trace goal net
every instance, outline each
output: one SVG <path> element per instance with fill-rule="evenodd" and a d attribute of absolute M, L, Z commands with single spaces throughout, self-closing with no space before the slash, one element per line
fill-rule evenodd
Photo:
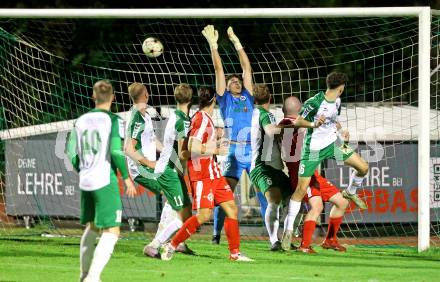
<path fill-rule="evenodd" d="M 325 90 L 325 77 L 332 69 L 348 73 L 349 80 L 342 98 L 341 123 L 351 134 L 350 145 L 370 163 L 370 172 L 358 194 L 368 203 L 368 209 L 362 212 L 352 204 L 346 213 L 339 236 L 349 244 L 400 244 L 417 245 L 418 201 L 418 129 L 420 125 L 418 79 L 419 38 L 417 17 L 368 17 L 364 18 L 222 19 L 0 19 L 0 73 L 1 77 L 0 116 L 0 235 L 14 235 L 38 233 L 68 235 L 80 235 L 78 177 L 67 163 L 64 153 L 65 138 L 75 119 L 94 107 L 91 97 L 93 83 L 100 79 L 109 79 L 117 92 L 113 110 L 123 116 L 131 108 L 126 88 L 133 82 L 143 82 L 150 92 L 149 111 L 153 116 L 157 136 L 162 137 L 164 124 L 174 106 L 173 87 L 185 81 L 196 88 L 203 85 L 214 86 L 215 80 L 209 47 L 201 32 L 205 25 L 213 23 L 220 33 L 219 50 L 226 74 L 240 73 L 241 69 L 235 49 L 227 38 L 226 29 L 231 24 L 243 44 L 251 62 L 255 82 L 267 84 L 273 94 L 271 110 L 279 121 L 282 117 L 281 105 L 287 96 L 296 96 L 303 102 L 321 90 Z M 438 84 L 440 17 L 433 16 L 431 30 L 431 108 L 430 112 L 431 160 L 431 245 L 437 245 L 440 233 L 440 173 Z M 139 187 L 140 195 L 134 199 L 124 199 L 124 226 L 138 227 L 153 232 L 160 217 L 161 199 Z M 244 174 L 235 193 L 240 209 L 240 224 L 243 236 L 249 239 L 265 238 L 266 234 L 253 187 Z M 333 161 L 322 163 L 322 173 L 339 188 L 346 189 L 350 172 L 347 167 Z M 165 52 L 157 58 L 147 58 L 142 52 L 142 40 L 151 36 L 158 38 L 164 44 Z M 330 207 L 327 203 L 315 236 L 322 236 L 326 231 Z M 224 126 L 217 109 L 214 115 L 216 126 Z M 202 231 L 210 234 L 212 226 L 207 224 Z"/>

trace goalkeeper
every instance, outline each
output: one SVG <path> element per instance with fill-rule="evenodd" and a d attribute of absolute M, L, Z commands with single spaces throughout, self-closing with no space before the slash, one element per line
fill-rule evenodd
<path fill-rule="evenodd" d="M 215 73 L 216 83 L 216 100 L 220 108 L 225 128 L 225 137 L 230 140 L 230 147 L 228 155 L 223 163 L 223 170 L 222 172 L 231 188 L 234 190 L 244 170 L 250 175 L 251 159 L 251 147 L 250 136 L 254 98 L 252 93 L 253 83 L 251 66 L 248 57 L 241 44 L 238 38 L 230 26 L 227 31 L 228 36 L 237 51 L 243 73 L 242 74 L 242 80 L 239 75 L 235 74 L 230 75 L 225 78 L 222 62 L 218 50 L 218 31 L 211 25 L 207 25 L 202 32 L 210 46 Z M 224 211 L 218 206 L 214 210 L 214 227 L 212 243 L 219 244 L 221 231 L 223 226 L 225 215 Z M 267 201 L 262 193 L 258 191 L 257 196 L 260 202 L 261 212 L 263 219 L 267 205 Z"/>

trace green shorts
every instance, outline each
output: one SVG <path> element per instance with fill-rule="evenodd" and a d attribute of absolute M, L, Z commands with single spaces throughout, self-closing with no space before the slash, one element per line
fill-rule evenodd
<path fill-rule="evenodd" d="M 268 165 L 260 164 L 253 169 L 250 173 L 250 178 L 253 184 L 257 186 L 260 191 L 264 194 L 272 187 L 278 187 L 281 191 L 283 198 L 289 197 L 292 193 L 292 189 L 290 185 L 290 182 L 287 176 L 280 170 L 278 170 Z"/>
<path fill-rule="evenodd" d="M 191 204 L 188 194 L 186 184 L 183 178 L 179 175 L 175 169 L 168 166 L 166 166 L 165 171 L 161 174 L 154 174 L 154 170 L 148 168 L 149 174 L 145 174 L 137 176 L 134 181 L 138 183 L 154 193 L 158 194 L 163 193 L 174 210 L 178 211 L 182 209 L 182 208 Z"/>
<path fill-rule="evenodd" d="M 333 143 L 328 146 L 320 150 L 314 151 L 312 150 L 308 151 L 304 151 L 302 155 L 299 167 L 299 171 L 298 173 L 300 177 L 311 177 L 314 173 L 319 164 L 324 160 L 329 159 L 334 159 L 338 161 L 344 161 L 348 159 L 354 152 L 352 148 L 347 145 L 337 146 Z"/>
<path fill-rule="evenodd" d="M 95 191 L 85 191 L 81 190 L 81 203 L 80 220 L 81 224 L 85 224 L 93 221 L 97 228 L 107 228 L 119 226 L 121 225 L 122 213 L 122 205 L 118 183 L 113 181 L 108 185 Z"/>

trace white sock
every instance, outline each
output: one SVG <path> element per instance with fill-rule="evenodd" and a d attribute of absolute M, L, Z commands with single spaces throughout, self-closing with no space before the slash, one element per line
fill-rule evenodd
<path fill-rule="evenodd" d="M 346 189 L 348 193 L 353 194 L 355 194 L 358 188 L 360 188 L 364 179 L 364 177 L 361 177 L 357 176 L 357 171 L 353 171 L 350 177 L 349 185 L 347 189 Z"/>
<path fill-rule="evenodd" d="M 96 238 L 97 238 L 99 234 L 93 230 L 92 230 L 89 225 L 84 231 L 84 232 L 81 238 L 80 247 L 80 279 L 84 279 L 87 274 L 89 271 L 95 248 Z"/>
<path fill-rule="evenodd" d="M 87 278 L 93 281 L 100 281 L 100 276 L 105 266 L 109 261 L 114 249 L 114 247 L 119 237 L 112 233 L 108 232 L 104 232 L 101 237 L 97 246 L 96 247 L 90 269 Z"/>
<path fill-rule="evenodd" d="M 183 223 L 179 218 L 176 218 L 171 222 L 163 229 L 161 233 L 157 235 L 155 239 L 157 239 L 157 240 L 161 245 L 167 242 L 174 234 L 176 232 L 182 227 Z"/>
<path fill-rule="evenodd" d="M 171 205 L 167 202 L 166 202 L 163 207 L 161 214 L 160 222 L 159 222 L 157 231 L 155 237 L 156 239 L 158 235 L 158 234 L 162 232 L 163 228 L 165 228 L 176 216 L 177 218 L 177 213 L 172 209 Z"/>
<path fill-rule="evenodd" d="M 293 227 L 295 220 L 295 219 L 299 212 L 301 206 L 301 202 L 298 202 L 291 199 L 289 202 L 288 213 L 285 219 L 284 224 L 284 232 L 293 232 Z"/>
<path fill-rule="evenodd" d="M 273 244 L 278 241 L 279 241 L 278 237 L 279 219 L 279 210 L 280 206 L 276 204 L 272 203 L 268 203 L 265 214 L 265 222 L 266 228 L 268 232 L 271 244 Z"/>

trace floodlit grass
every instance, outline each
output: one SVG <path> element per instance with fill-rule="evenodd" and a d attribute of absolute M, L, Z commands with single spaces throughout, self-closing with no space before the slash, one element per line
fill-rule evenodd
<path fill-rule="evenodd" d="M 435 249 L 419 255 L 414 248 L 400 247 L 349 246 L 347 253 L 340 253 L 315 247 L 318 255 L 309 255 L 293 252 L 295 251 L 273 253 L 268 250 L 268 243 L 260 241 L 242 241 L 242 251 L 257 261 L 250 263 L 227 261 L 228 254 L 226 242 L 222 242 L 220 246 L 212 246 L 209 241 L 199 239 L 187 241 L 191 248 L 197 252 L 196 256 L 176 254 L 172 261 L 166 262 L 144 257 L 142 251 L 145 241 L 140 236 L 120 240 L 110 261 L 102 274 L 102 281 L 261 281 L 282 281 L 286 280 L 311 281 L 438 281 L 440 274 L 440 251 Z M 79 238 L 44 238 L 36 236 L 14 236 L 0 236 L 0 281 L 77 281 L 79 274 Z"/>

